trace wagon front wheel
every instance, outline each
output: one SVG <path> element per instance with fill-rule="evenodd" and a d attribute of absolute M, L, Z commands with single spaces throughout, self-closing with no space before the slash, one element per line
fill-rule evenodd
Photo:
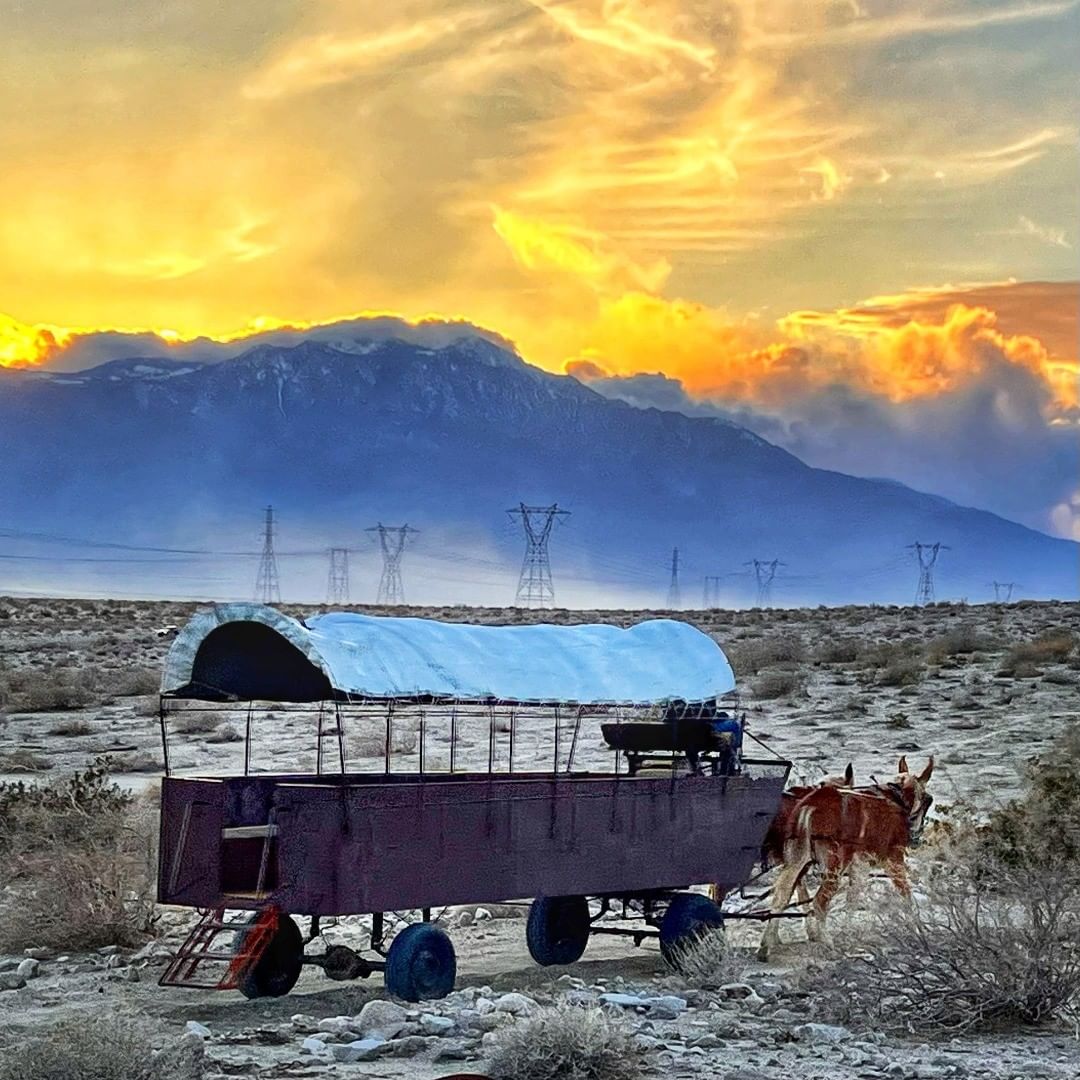
<path fill-rule="evenodd" d="M 279 914 L 270 939 L 255 961 L 241 976 L 237 987 L 244 996 L 251 999 L 269 996 L 277 997 L 286 995 L 295 984 L 302 970 L 304 949 L 304 942 L 298 925 L 288 914 Z M 249 936 L 255 931 L 256 924 L 266 916 L 257 912 L 249 921 L 247 925 L 236 933 L 233 948 L 234 954 L 241 955 Z"/>
<path fill-rule="evenodd" d="M 678 893 L 673 896 L 660 925 L 660 946 L 662 955 L 669 965 L 678 970 L 683 952 L 707 935 L 723 933 L 723 914 L 718 904 L 707 897 L 696 893 Z"/>
<path fill-rule="evenodd" d="M 406 927 L 394 938 L 386 955 L 384 979 L 387 990 L 393 995 L 406 1001 L 415 1002 L 445 997 L 453 988 L 456 977 L 456 956 L 450 937 L 440 928 L 429 923 L 416 923 Z"/>
<path fill-rule="evenodd" d="M 587 898 L 583 896 L 563 896 L 559 897 L 541 897 L 534 900 L 530 908 L 526 929 L 527 946 L 532 957 L 540 966 L 564 965 L 576 962 L 582 955 L 587 947 L 590 931 L 590 915 Z"/>

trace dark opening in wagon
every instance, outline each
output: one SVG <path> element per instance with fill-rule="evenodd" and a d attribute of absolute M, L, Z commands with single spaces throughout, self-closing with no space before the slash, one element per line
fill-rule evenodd
<path fill-rule="evenodd" d="M 200 611 L 173 641 L 162 680 L 161 726 L 167 772 L 162 787 L 159 900 L 204 910 L 202 919 L 164 973 L 163 984 L 238 988 L 250 996 L 288 992 L 306 961 L 341 979 L 384 969 L 389 991 L 410 1000 L 446 994 L 454 983 L 454 953 L 445 931 L 429 922 L 435 908 L 533 898 L 526 936 L 531 954 L 542 964 L 573 962 L 595 932 L 659 937 L 666 954 L 683 937 L 723 918 L 717 905 L 688 887 L 717 880 L 732 889 L 748 880 L 785 785 L 788 762 L 744 756 L 731 669 L 719 645 L 687 622 L 653 619 L 625 629 L 608 625 L 492 627 L 333 612 L 301 622 L 260 604 L 232 604 Z M 219 711 L 243 729 L 241 764 L 224 775 L 182 776 L 169 734 L 182 713 L 192 709 Z M 309 938 L 319 935 L 322 916 L 371 915 L 371 959 L 339 944 L 308 957 L 295 915 L 311 917 Z M 419 917 L 390 941 L 387 913 L 408 911 Z M 600 917 L 618 908 L 646 929 L 613 926 Z M 307 762 L 297 763 L 295 743 L 309 747 Z"/>

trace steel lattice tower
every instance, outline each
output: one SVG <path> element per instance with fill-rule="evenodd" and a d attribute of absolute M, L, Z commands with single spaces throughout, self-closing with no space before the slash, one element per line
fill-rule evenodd
<path fill-rule="evenodd" d="M 275 520 L 273 507 L 269 504 L 264 510 L 264 538 L 255 587 L 255 599 L 265 604 L 281 603 L 279 578 L 274 549 Z"/>
<path fill-rule="evenodd" d="M 756 607 L 763 608 L 770 606 L 772 598 L 772 586 L 778 568 L 787 564 L 777 559 L 769 560 L 763 560 L 753 559 L 744 564 L 749 567 L 753 566 L 757 588 Z"/>
<path fill-rule="evenodd" d="M 995 593 L 995 602 L 1000 603 L 1007 603 L 1011 602 L 1014 589 L 1018 584 L 1014 582 L 1000 582 L 994 581 L 992 583 Z"/>
<path fill-rule="evenodd" d="M 402 556 L 410 536 L 415 535 L 419 532 L 406 524 L 399 527 L 387 527 L 380 523 L 366 531 L 378 535 L 383 561 L 383 567 L 378 588 L 376 603 L 380 605 L 401 605 L 405 603 L 404 592 L 401 574 L 401 564 Z"/>
<path fill-rule="evenodd" d="M 720 583 L 723 578 L 719 575 L 704 577 L 703 600 L 703 608 L 708 609 L 719 607 L 720 593 Z"/>
<path fill-rule="evenodd" d="M 557 518 L 568 516 L 570 511 L 559 509 L 557 504 L 546 506 L 529 506 L 521 502 L 518 508 L 507 511 L 512 520 L 519 519 L 525 532 L 527 544 L 516 594 L 515 605 L 530 608 L 551 608 L 554 604 L 554 591 L 548 551 L 548 543 L 551 531 Z"/>
<path fill-rule="evenodd" d="M 329 564 L 327 595 L 327 605 L 346 605 L 350 603 L 349 586 L 349 571 L 348 558 L 349 552 L 348 548 L 335 547 L 328 550 Z"/>
<path fill-rule="evenodd" d="M 676 546 L 672 552 L 671 571 L 671 577 L 667 595 L 667 610 L 678 610 L 681 606 L 681 592 L 679 580 L 679 552 Z"/>
<path fill-rule="evenodd" d="M 935 602 L 934 569 L 940 550 L 950 550 L 948 546 L 940 543 L 926 544 L 915 542 L 907 547 L 914 551 L 919 565 L 920 572 L 915 601 L 916 606 L 924 606 Z"/>

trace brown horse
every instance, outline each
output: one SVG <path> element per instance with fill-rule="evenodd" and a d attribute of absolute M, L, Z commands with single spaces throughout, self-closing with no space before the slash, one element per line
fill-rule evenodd
<path fill-rule="evenodd" d="M 782 863 L 784 839 L 789 830 L 791 813 L 798 802 L 803 796 L 821 786 L 852 787 L 854 782 L 853 765 L 849 762 L 843 774 L 827 775 L 814 785 L 798 785 L 787 790 L 782 795 L 780 807 L 767 832 L 761 847 L 761 865 L 763 871 Z M 724 885 L 714 884 L 709 887 L 709 896 L 715 903 L 721 903 L 728 889 Z M 800 903 L 809 903 L 809 898 L 804 881 L 800 879 L 798 886 Z"/>
<path fill-rule="evenodd" d="M 823 937 L 828 908 L 840 885 L 841 879 L 859 858 L 882 867 L 904 897 L 910 895 L 905 862 L 905 850 L 919 838 L 933 798 L 925 791 L 935 765 L 932 756 L 921 774 L 911 774 L 905 757 L 900 759 L 895 780 L 872 788 L 849 789 L 819 785 L 800 798 L 789 811 L 782 843 L 782 869 L 773 889 L 771 907 L 774 914 L 788 908 L 792 894 L 810 868 L 815 865 L 822 871 L 822 882 L 808 914 L 807 934 L 811 941 Z M 768 921 L 758 954 L 762 960 L 779 941 L 779 919 Z"/>

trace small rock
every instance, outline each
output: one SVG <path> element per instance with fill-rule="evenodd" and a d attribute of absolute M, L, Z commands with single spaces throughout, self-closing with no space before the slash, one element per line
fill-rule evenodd
<path fill-rule="evenodd" d="M 483 907 L 479 907 L 475 909 L 474 917 L 476 922 L 489 921 L 493 918 L 491 911 Z"/>
<path fill-rule="evenodd" d="M 608 992 L 600 995 L 600 1001 L 605 1004 L 613 1005 L 625 1008 L 634 1008 L 643 1006 L 645 1002 L 641 997 L 624 993 Z"/>
<path fill-rule="evenodd" d="M 396 1003 L 379 998 L 366 1003 L 358 1015 L 351 1021 L 351 1025 L 362 1038 L 380 1038 L 384 1040 L 392 1039 L 399 1034 L 408 1021 L 408 1011 Z"/>
<path fill-rule="evenodd" d="M 28 957 L 20 962 L 15 970 L 17 974 L 27 980 L 36 977 L 40 963 L 37 959 Z"/>
<path fill-rule="evenodd" d="M 454 1030 L 456 1026 L 454 1019 L 429 1013 L 421 1015 L 420 1022 L 421 1028 L 425 1034 L 436 1036 L 445 1036 Z"/>
<path fill-rule="evenodd" d="M 792 1037 L 799 1042 L 818 1044 L 835 1044 L 851 1038 L 851 1033 L 848 1029 L 839 1026 L 810 1022 L 798 1026 L 791 1030 Z"/>
<path fill-rule="evenodd" d="M 338 1044 L 330 1047 L 330 1053 L 333 1059 L 340 1062 L 353 1062 L 373 1060 L 386 1044 L 386 1040 L 373 1038 L 356 1040 L 345 1044 Z"/>
<path fill-rule="evenodd" d="M 319 1056 L 327 1054 L 329 1049 L 326 1042 L 313 1036 L 308 1036 L 302 1041 L 300 1052 Z"/>
<path fill-rule="evenodd" d="M 23 955 L 28 958 L 34 959 L 40 961 L 49 959 L 50 950 L 43 948 L 31 947 L 23 949 Z"/>
<path fill-rule="evenodd" d="M 649 1016 L 656 1019 L 673 1020 L 687 1010 L 687 1002 L 682 998 L 672 995 L 665 995 L 657 997 L 646 999 Z"/>
<path fill-rule="evenodd" d="M 186 1032 L 180 1039 L 162 1049 L 154 1060 L 157 1067 L 155 1072 L 172 1080 L 202 1080 L 205 1074 L 205 1051 L 203 1039 Z"/>
<path fill-rule="evenodd" d="M 0 972 L 0 991 L 12 991 L 21 989 L 26 986 L 26 979 L 16 971 L 9 971 L 5 972 Z"/>
<path fill-rule="evenodd" d="M 354 1022 L 352 1018 L 344 1016 L 337 1016 L 333 1017 L 329 1017 L 319 1021 L 317 1030 L 340 1036 L 353 1035 L 355 1031 Z"/>
<path fill-rule="evenodd" d="M 119 947 L 116 945 L 108 945 L 98 948 L 96 951 L 98 955 L 107 957 L 115 954 L 119 951 Z"/>
<path fill-rule="evenodd" d="M 493 1003 L 496 1011 L 507 1013 L 514 1016 L 527 1016 L 534 1012 L 537 1006 L 535 1001 L 523 994 L 513 992 L 504 994 Z"/>
<path fill-rule="evenodd" d="M 194 1020 L 188 1020 L 185 1026 L 186 1032 L 195 1035 L 202 1039 L 210 1038 L 212 1033 L 210 1029 L 204 1025 Z"/>

